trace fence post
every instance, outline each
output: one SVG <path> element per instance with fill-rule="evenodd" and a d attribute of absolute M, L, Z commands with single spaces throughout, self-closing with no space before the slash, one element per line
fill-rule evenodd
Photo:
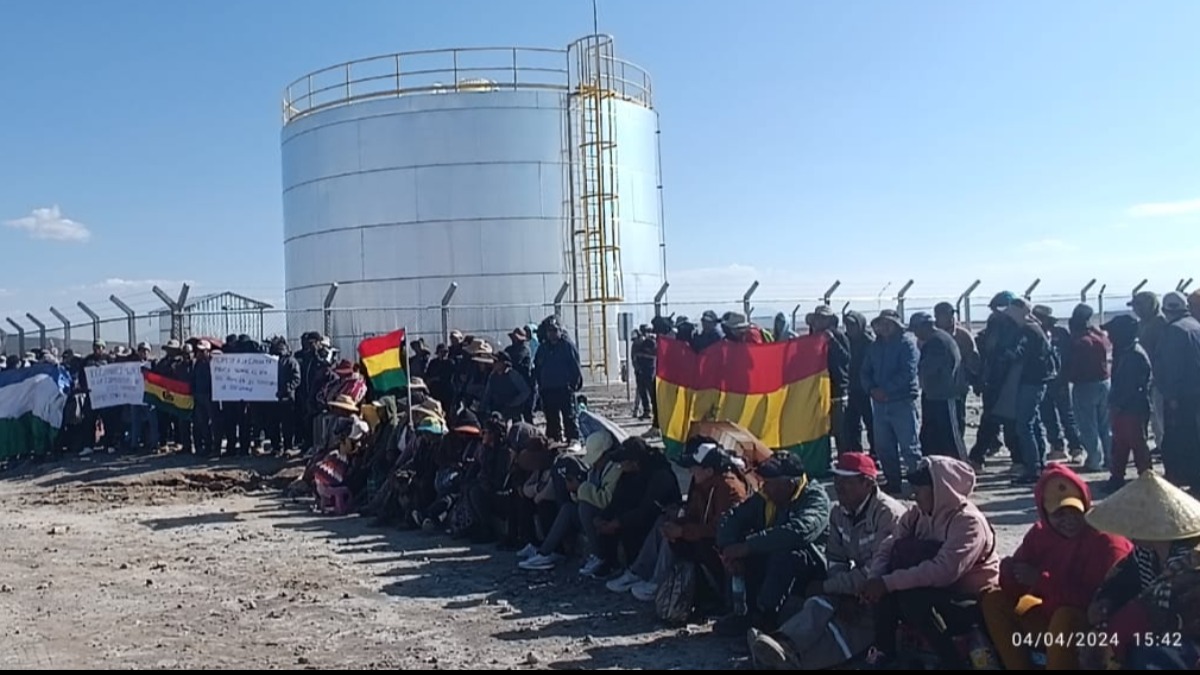
<path fill-rule="evenodd" d="M 802 305 L 798 303 L 794 308 L 791 317 L 791 326 L 793 331 L 797 331 L 797 317 Z"/>
<path fill-rule="evenodd" d="M 339 285 L 335 282 L 330 284 L 329 288 L 323 302 L 322 317 L 323 322 L 322 335 L 332 341 L 333 325 L 332 304 L 338 291 Z"/>
<path fill-rule="evenodd" d="M 156 285 L 150 290 L 167 306 L 170 317 L 170 339 L 181 339 L 182 336 L 178 334 L 176 320 L 179 315 L 179 307 L 176 302 Z"/>
<path fill-rule="evenodd" d="M 443 343 L 449 344 L 449 316 L 450 312 L 449 307 L 451 301 L 458 287 L 457 282 L 451 282 L 448 287 L 441 301 L 441 338 Z"/>
<path fill-rule="evenodd" d="M 1107 285 L 1103 283 L 1098 293 L 1098 299 L 1097 310 L 1099 317 L 1100 325 L 1106 324 L 1105 308 L 1105 304 L 1104 302 Z"/>
<path fill-rule="evenodd" d="M 128 339 L 130 348 L 136 348 L 137 341 L 136 326 L 136 313 L 126 304 L 114 294 L 108 299 L 127 315 L 127 324 Z"/>
<path fill-rule="evenodd" d="M 64 338 L 64 345 L 63 350 L 72 349 L 71 342 L 71 323 L 69 319 L 55 308 L 50 306 L 49 311 L 63 324 Z"/>
<path fill-rule="evenodd" d="M 669 287 L 669 282 L 664 282 L 659 290 L 654 297 L 655 318 L 661 317 L 662 301 Z"/>
<path fill-rule="evenodd" d="M 906 300 L 906 295 L 915 282 L 915 281 L 910 278 L 900 290 L 896 296 L 897 306 L 896 310 L 902 321 L 907 321 L 905 308 Z"/>
<path fill-rule="evenodd" d="M 1081 290 L 1080 293 L 1080 304 L 1087 304 L 1088 293 L 1091 289 L 1097 283 L 1097 279 L 1092 278 Z"/>
<path fill-rule="evenodd" d="M 743 308 L 747 321 L 751 321 L 752 309 L 750 302 L 753 295 L 757 290 L 759 286 L 759 283 L 756 279 L 747 290 L 743 297 Z"/>
<path fill-rule="evenodd" d="M 561 321 L 561 306 L 563 299 L 569 290 L 570 286 L 570 282 L 563 282 L 553 301 L 553 315 L 557 321 Z M 665 292 L 665 283 L 663 288 L 660 293 Z"/>
<path fill-rule="evenodd" d="M 100 329 L 100 316 L 92 310 L 84 302 L 80 301 L 76 304 L 92 321 L 93 342 L 97 342 L 101 340 Z"/>
<path fill-rule="evenodd" d="M 832 294 L 837 291 L 841 284 L 840 280 L 836 280 L 825 292 L 822 296 L 822 304 L 826 306 L 830 306 Z"/>
<path fill-rule="evenodd" d="M 11 318 L 6 318 L 7 322 L 16 329 L 18 337 L 18 350 L 23 358 L 26 352 L 25 329 Z"/>
<path fill-rule="evenodd" d="M 26 313 L 26 317 L 39 329 L 39 348 L 43 350 L 47 350 L 47 333 L 45 324 L 42 322 L 31 313 Z"/>
<path fill-rule="evenodd" d="M 1028 301 L 1032 301 L 1032 295 L 1041 282 L 1041 278 L 1036 278 L 1023 294 L 1023 298 Z"/>
<path fill-rule="evenodd" d="M 1181 281 L 1176 290 L 1182 293 L 1186 293 L 1189 286 L 1190 287 L 1194 280 L 1193 278 L 1188 278 L 1185 280 L 1181 280 Z"/>
<path fill-rule="evenodd" d="M 1148 283 L 1148 279 L 1144 279 L 1134 287 L 1131 292 L 1131 297 L 1136 296 Z"/>
<path fill-rule="evenodd" d="M 974 292 L 981 284 L 981 280 L 977 279 L 960 295 L 956 303 L 956 309 L 967 327 L 970 328 L 972 324 L 971 309 L 971 297 Z"/>

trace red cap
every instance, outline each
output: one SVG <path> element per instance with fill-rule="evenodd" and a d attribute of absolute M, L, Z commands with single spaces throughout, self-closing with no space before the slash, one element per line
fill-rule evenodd
<path fill-rule="evenodd" d="M 839 455 L 835 465 L 832 469 L 832 473 L 839 476 L 865 476 L 873 479 L 877 477 L 879 472 L 875 462 L 868 454 L 856 452 L 847 452 Z"/>

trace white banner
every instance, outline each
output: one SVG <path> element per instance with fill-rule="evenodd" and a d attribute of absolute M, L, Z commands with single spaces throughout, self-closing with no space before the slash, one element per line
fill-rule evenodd
<path fill-rule="evenodd" d="M 278 379 L 278 360 L 275 356 L 264 354 L 217 354 L 212 357 L 211 366 L 213 393 L 213 400 L 218 402 L 247 401 L 259 402 L 264 401 L 277 401 Z"/>
<path fill-rule="evenodd" d="M 141 362 L 125 362 L 85 368 L 92 409 L 101 409 L 127 405 L 142 405 L 144 401 L 144 380 Z"/>

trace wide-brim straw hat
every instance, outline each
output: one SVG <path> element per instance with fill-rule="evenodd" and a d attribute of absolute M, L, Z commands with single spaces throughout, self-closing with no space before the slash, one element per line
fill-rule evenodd
<path fill-rule="evenodd" d="M 473 348 L 468 350 L 468 352 L 474 362 L 481 363 L 492 363 L 494 360 L 494 353 L 490 344 L 486 342 L 478 342 L 472 346 Z"/>
<path fill-rule="evenodd" d="M 1146 472 L 1095 506 L 1086 516 L 1087 522 L 1098 530 L 1145 542 L 1171 542 L 1200 537 L 1200 502 L 1162 477 L 1151 472 Z"/>
<path fill-rule="evenodd" d="M 412 377 L 409 382 L 409 388 L 413 390 L 417 390 L 424 391 L 428 392 L 428 387 L 424 380 L 419 377 Z"/>
<path fill-rule="evenodd" d="M 359 406 L 351 397 L 344 395 L 340 395 L 334 400 L 328 403 L 328 407 L 356 413 L 359 411 Z"/>
<path fill-rule="evenodd" d="M 412 408 L 411 412 L 414 420 L 431 417 L 442 419 L 445 418 L 444 410 L 439 400 L 430 398 Z"/>

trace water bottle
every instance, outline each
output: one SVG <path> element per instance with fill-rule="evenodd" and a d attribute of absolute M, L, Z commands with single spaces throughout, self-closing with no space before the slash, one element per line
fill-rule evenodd
<path fill-rule="evenodd" d="M 738 616 L 746 616 L 748 613 L 748 607 L 745 581 L 742 576 L 734 576 L 731 581 L 732 601 L 734 614 Z"/>
<path fill-rule="evenodd" d="M 988 637 L 980 627 L 975 626 L 968 635 L 969 657 L 973 670 L 1000 670 L 1001 667 Z"/>

